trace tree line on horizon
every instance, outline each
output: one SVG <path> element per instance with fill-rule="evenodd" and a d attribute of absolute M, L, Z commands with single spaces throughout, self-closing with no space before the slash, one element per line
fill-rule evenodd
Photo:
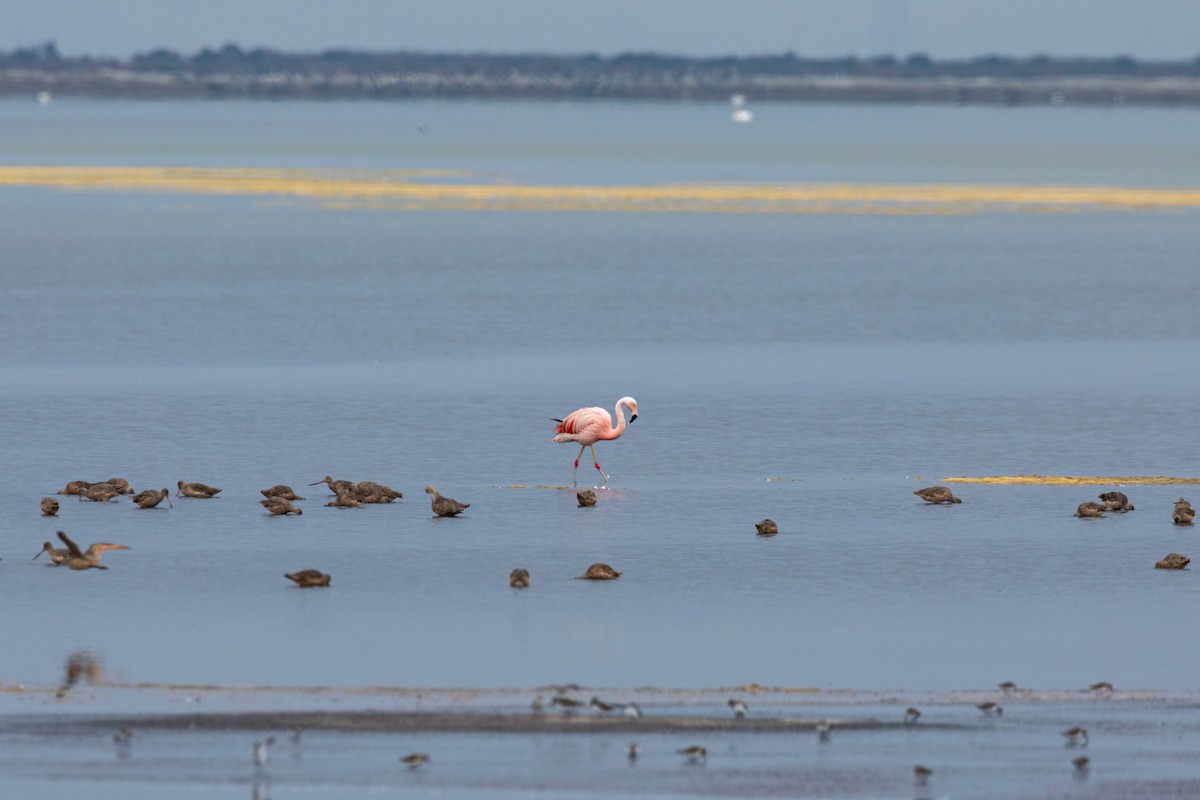
<path fill-rule="evenodd" d="M 901 58 L 888 55 L 872 57 L 807 58 L 790 51 L 772 55 L 688 57 L 648 52 L 632 52 L 609 56 L 590 54 L 574 55 L 428 52 L 408 51 L 378 52 L 335 48 L 315 53 L 294 53 L 259 47 L 246 50 L 232 43 L 186 55 L 162 47 L 124 59 L 87 56 L 63 56 L 52 40 L 41 44 L 0 51 L 0 69 L 32 69 L 64 72 L 116 68 L 137 72 L 202 75 L 225 73 L 256 75 L 275 73 L 348 74 L 397 73 L 465 73 L 502 76 L 516 72 L 538 75 L 634 74 L 731 78 L 749 75 L 776 76 L 840 76 L 870 78 L 986 77 L 1005 78 L 1122 77 L 1133 78 L 1200 77 L 1200 55 L 1191 60 L 1167 61 L 1140 60 L 1123 55 L 1107 58 L 1034 56 L 1023 58 L 989 55 L 968 59 L 934 59 L 920 52 Z"/>

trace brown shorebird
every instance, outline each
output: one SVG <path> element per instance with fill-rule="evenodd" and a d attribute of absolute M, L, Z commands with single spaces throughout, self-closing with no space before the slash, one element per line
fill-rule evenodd
<path fill-rule="evenodd" d="M 1011 681 L 1006 681 L 997 685 L 1007 697 L 1010 695 L 1017 689 L 1017 685 Z"/>
<path fill-rule="evenodd" d="M 622 573 L 616 571 L 610 566 L 606 564 L 597 562 L 590 565 L 583 575 L 577 576 L 577 579 L 592 580 L 609 580 L 619 578 Z"/>
<path fill-rule="evenodd" d="M 1103 516 L 1107 508 L 1103 505 L 1089 501 L 1080 504 L 1077 509 L 1075 516 L 1082 518 L 1099 517 Z"/>
<path fill-rule="evenodd" d="M 107 483 L 88 484 L 90 485 L 80 488 L 79 495 L 80 500 L 86 499 L 97 502 L 106 502 L 118 496 L 120 492 L 117 487 Z"/>
<path fill-rule="evenodd" d="M 576 709 L 583 706 L 583 702 L 564 695 L 556 695 L 551 698 L 550 704 L 558 707 L 562 709 L 564 713 L 568 715 L 573 714 Z"/>
<path fill-rule="evenodd" d="M 348 508 L 358 507 L 360 503 L 353 492 L 345 492 L 337 493 L 333 500 L 325 504 L 327 507 Z"/>
<path fill-rule="evenodd" d="M 707 751 L 705 747 L 697 745 L 693 745 L 688 747 L 676 750 L 677 753 L 686 757 L 689 763 L 701 763 L 706 762 Z"/>
<path fill-rule="evenodd" d="M 989 701 L 980 704 L 976 704 L 976 708 L 986 715 L 991 716 L 1002 716 L 1003 712 L 1003 708 L 994 702 Z"/>
<path fill-rule="evenodd" d="M 64 564 L 73 570 L 85 570 L 91 568 L 108 569 L 100 563 L 101 554 L 108 550 L 131 549 L 124 545 L 105 543 L 95 543 L 90 545 L 86 551 L 80 551 L 79 546 L 62 531 L 57 531 L 57 537 L 68 546 L 65 551 L 61 549 L 55 549 L 50 542 L 44 543 L 43 549 L 36 555 L 40 556 L 42 552 L 48 552 L 52 562 L 56 565 Z"/>
<path fill-rule="evenodd" d="M 413 753 L 402 757 L 398 760 L 408 765 L 410 769 L 414 769 L 422 765 L 427 763 L 431 760 L 429 755 L 424 753 Z"/>
<path fill-rule="evenodd" d="M 1171 569 L 1180 570 L 1186 568 L 1190 562 L 1190 558 L 1181 554 L 1175 553 L 1171 553 L 1155 564 L 1155 568 L 1160 569 Z"/>
<path fill-rule="evenodd" d="M 1099 495 L 1099 499 L 1103 501 L 1107 511 L 1120 512 L 1132 511 L 1136 509 L 1129 501 L 1128 497 L 1124 493 L 1117 491 L 1110 491 Z"/>
<path fill-rule="evenodd" d="M 933 774 L 933 770 L 923 765 L 918 764 L 913 767 L 913 773 L 915 779 L 919 785 L 925 785 Z"/>
<path fill-rule="evenodd" d="M 1085 728 L 1078 726 L 1074 726 L 1062 732 L 1062 734 L 1067 740 L 1068 746 L 1087 746 L 1089 741 L 1087 732 Z"/>
<path fill-rule="evenodd" d="M 41 513 L 45 516 L 54 516 L 58 513 L 59 507 L 58 501 L 52 497 L 45 497 L 40 503 L 40 507 Z"/>
<path fill-rule="evenodd" d="M 588 507 L 595 506 L 597 502 L 597 496 L 594 490 L 590 489 L 586 489 L 577 491 L 577 502 L 579 507 Z"/>
<path fill-rule="evenodd" d="M 515 588 L 526 588 L 530 586 L 530 576 L 528 570 L 521 568 L 517 568 L 512 570 L 509 577 L 509 586 Z"/>
<path fill-rule="evenodd" d="M 1074 766 L 1077 774 L 1086 773 L 1090 765 L 1090 759 L 1086 756 L 1079 756 L 1071 760 Z"/>
<path fill-rule="evenodd" d="M 314 569 L 307 569 L 297 572 L 284 574 L 284 576 L 296 583 L 298 587 L 302 588 L 319 587 L 325 587 L 330 586 L 331 576 Z"/>
<path fill-rule="evenodd" d="M 304 498 L 295 494 L 294 490 L 290 486 L 284 485 L 276 485 L 266 489 L 259 491 L 265 498 L 278 497 L 290 501 L 303 500 Z"/>
<path fill-rule="evenodd" d="M 286 499 L 276 496 L 263 498 L 259 503 L 272 515 L 285 515 L 290 514 L 301 515 L 302 511 Z"/>
<path fill-rule="evenodd" d="M 912 493 L 920 497 L 929 503 L 936 504 L 944 504 L 961 503 L 961 499 L 954 496 L 949 488 L 940 485 L 923 488 Z"/>
<path fill-rule="evenodd" d="M 1113 694 L 1114 690 L 1113 684 L 1111 682 L 1104 681 L 1091 684 L 1086 691 L 1091 691 L 1097 694 L 1109 695 Z"/>
<path fill-rule="evenodd" d="M 904 717 L 904 723 L 909 725 L 917 723 L 922 714 L 921 714 L 920 710 L 914 707 L 910 707 L 906 709 Z"/>
<path fill-rule="evenodd" d="M 425 486 L 425 492 L 430 495 L 432 500 L 431 505 L 433 512 L 440 517 L 453 517 L 469 508 L 471 504 L 464 504 L 450 498 L 441 496 L 433 486 Z"/>
<path fill-rule="evenodd" d="M 215 488 L 202 483 L 178 481 L 177 496 L 181 495 L 194 498 L 200 498 L 204 499 L 211 498 L 223 490 Z"/>
<path fill-rule="evenodd" d="M 596 696 L 593 696 L 589 702 L 589 706 L 601 715 L 609 714 L 616 710 L 615 706 L 602 700 Z"/>
<path fill-rule="evenodd" d="M 131 501 L 140 507 L 146 509 L 154 508 L 160 504 L 164 499 L 167 500 L 169 507 L 174 507 L 168 496 L 170 492 L 165 487 L 159 490 L 145 490 L 131 496 Z"/>
<path fill-rule="evenodd" d="M 768 518 L 761 521 L 755 524 L 758 536 L 772 536 L 778 534 L 778 526 L 774 521 Z"/>
<path fill-rule="evenodd" d="M 403 498 L 403 493 L 396 491 L 385 485 L 369 481 L 361 481 L 354 485 L 354 490 L 360 502 L 380 504 Z"/>
<path fill-rule="evenodd" d="M 1195 510 L 1188 501 L 1181 497 L 1178 499 L 1173 511 L 1173 522 L 1177 525 L 1189 525 L 1193 524 L 1195 514 Z"/>
<path fill-rule="evenodd" d="M 346 480 L 336 480 L 327 474 L 324 478 L 308 485 L 314 486 L 325 483 L 334 494 L 349 493 L 353 495 L 355 492 L 355 484 Z"/>
<path fill-rule="evenodd" d="M 111 478 L 103 482 L 113 486 L 117 489 L 119 494 L 133 494 L 134 490 L 128 480 L 121 478 Z"/>
<path fill-rule="evenodd" d="M 57 491 L 57 494 L 66 495 L 78 495 L 83 488 L 85 488 L 91 484 L 86 481 L 77 481 L 69 481 L 64 488 Z"/>
<path fill-rule="evenodd" d="M 34 561 L 43 553 L 49 553 L 50 563 L 46 566 L 60 566 L 66 563 L 69 553 L 66 548 L 55 548 L 52 542 L 48 541 L 43 543 L 43 547 L 33 558 Z"/>

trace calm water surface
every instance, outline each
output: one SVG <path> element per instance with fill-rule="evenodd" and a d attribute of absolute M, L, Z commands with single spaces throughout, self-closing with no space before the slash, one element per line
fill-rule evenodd
<path fill-rule="evenodd" d="M 5 446 L 0 523 L 1 681 L 53 684 L 68 652 L 93 649 L 118 681 L 287 685 L 528 686 L 564 681 L 613 686 L 977 687 L 1009 678 L 1028 686 L 1073 687 L 1104 679 L 1126 686 L 1194 688 L 1200 652 L 1179 626 L 1200 595 L 1193 573 L 1155 572 L 1152 563 L 1173 550 L 1191 555 L 1195 534 L 1170 525 L 1171 504 L 1187 487 L 1126 487 L 1138 511 L 1114 518 L 1075 520 L 1072 510 L 1104 487 L 961 487 L 962 506 L 926 507 L 909 492 L 951 474 L 1196 474 L 1197 220 L 1193 212 L 908 216 L 335 211 L 251 198 L 61 193 L 32 188 L 1 188 L 0 437 Z M 763 107 L 754 126 L 731 126 L 722 107 L 625 105 L 58 103 L 46 107 L 0 103 L 0 148 L 6 163 L 467 169 L 472 176 L 532 183 L 638 183 L 733 180 L 1197 185 L 1200 116 L 1180 111 Z M 551 444 L 552 416 L 636 396 L 642 414 L 622 439 L 596 448 L 613 481 L 594 509 L 577 509 L 572 491 L 506 487 L 569 484 L 574 447 Z M 152 511 L 63 499 L 59 520 L 39 517 L 37 502 L 72 479 L 100 480 L 117 474 L 141 489 L 198 480 L 225 488 L 219 498 Z M 307 488 L 302 518 L 267 518 L 255 500 L 272 483 L 300 486 L 326 476 L 384 482 L 406 493 L 395 505 L 329 510 L 324 487 Z M 60 527 L 82 542 L 121 541 L 105 572 L 48 569 L 30 557 Z M 461 520 L 431 519 L 423 486 L 473 504 Z M 296 591 L 281 574 L 308 567 L 333 574 L 330 590 Z M 593 584 L 572 579 L 597 560 L 626 573 L 618 582 Z M 505 576 L 518 565 L 533 573 L 530 591 L 510 591 Z M 752 523 L 770 515 L 781 535 L 759 541 Z"/>

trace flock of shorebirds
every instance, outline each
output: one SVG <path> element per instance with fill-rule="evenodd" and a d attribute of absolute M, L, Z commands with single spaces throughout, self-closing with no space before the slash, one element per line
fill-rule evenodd
<path fill-rule="evenodd" d="M 1099 495 L 1100 503 L 1089 501 L 1081 503 L 1077 508 L 1074 516 L 1081 518 L 1097 518 L 1109 513 L 1122 513 L 1134 511 L 1135 507 L 1124 492 L 1117 491 L 1109 491 Z M 912 493 L 933 504 L 953 504 L 963 502 L 947 487 L 938 485 L 917 490 Z M 1189 501 L 1181 497 L 1176 502 L 1172 514 L 1172 520 L 1175 525 L 1193 525 L 1195 512 Z M 1177 553 L 1171 553 L 1155 564 L 1157 569 L 1184 569 L 1190 564 L 1190 557 Z M 759 533 L 765 535 L 762 526 L 766 523 L 775 526 L 770 519 L 759 523 Z"/>

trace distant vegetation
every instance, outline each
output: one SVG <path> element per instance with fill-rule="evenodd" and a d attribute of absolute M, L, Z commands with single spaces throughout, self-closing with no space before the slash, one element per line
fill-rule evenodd
<path fill-rule="evenodd" d="M 1200 103 L 1200 57 L 1189 61 L 1143 61 L 1124 56 L 1105 58 L 1008 57 L 993 55 L 964 60 L 935 60 L 919 53 L 903 58 L 806 58 L 791 52 L 775 55 L 690 58 L 652 53 L 627 53 L 614 56 L 517 54 L 327 51 L 316 53 L 287 53 L 265 48 L 243 49 L 234 43 L 188 55 L 162 48 L 124 59 L 61 55 L 53 42 L 0 52 L 0 94 L 47 91 L 71 94 L 147 97 L 173 97 L 341 98 L 470 97 L 561 99 L 583 98 L 708 100 L 725 98 L 735 92 L 766 100 L 844 100 L 910 102 L 973 102 Z"/>

